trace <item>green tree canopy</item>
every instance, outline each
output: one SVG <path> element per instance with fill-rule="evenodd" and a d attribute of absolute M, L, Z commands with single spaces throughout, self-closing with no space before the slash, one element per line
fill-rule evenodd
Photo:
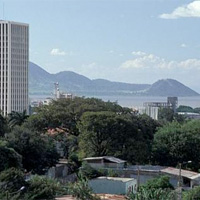
<path fill-rule="evenodd" d="M 82 157 L 89 156 L 99 156 L 110 155 L 118 157 L 127 160 L 132 163 L 144 163 L 149 161 L 151 153 L 151 145 L 153 138 L 153 133 L 157 126 L 155 122 L 146 116 L 140 116 L 140 117 L 129 115 L 120 114 L 112 112 L 107 112 L 88 112 L 84 113 L 80 120 L 79 127 L 80 134 L 79 137 L 79 148 L 82 153 Z"/>
<path fill-rule="evenodd" d="M 0 140 L 0 172 L 11 167 L 20 168 L 22 167 L 22 156 L 17 153 L 13 148 L 8 147 L 8 143 L 5 141 Z"/>
<path fill-rule="evenodd" d="M 6 191 L 10 193 L 12 193 L 18 191 L 22 186 L 26 186 L 27 184 L 25 180 L 24 179 L 24 175 L 22 171 L 18 169 L 14 168 L 10 168 L 3 171 L 0 174 L 0 193 L 5 193 Z"/>
<path fill-rule="evenodd" d="M 24 110 L 24 111 L 20 113 L 21 112 L 17 112 L 13 111 L 9 114 L 8 115 L 8 121 L 10 128 L 12 128 L 17 125 L 20 126 L 26 121 L 29 116 L 26 114 L 26 110 Z"/>
<path fill-rule="evenodd" d="M 34 173 L 42 174 L 50 167 L 56 164 L 58 160 L 59 156 L 56 150 L 53 142 L 49 137 L 45 136 L 43 136 L 23 127 L 15 127 L 15 128 L 12 132 L 8 134 L 6 140 L 8 141 L 9 147 L 13 148 L 16 152 L 22 155 L 22 160 L 23 168 Z"/>
<path fill-rule="evenodd" d="M 7 128 L 7 121 L 5 117 L 3 117 L 0 113 L 0 137 L 4 136 L 5 132 L 6 134 Z"/>
<path fill-rule="evenodd" d="M 97 112 L 100 111 L 109 111 L 121 113 L 129 113 L 132 111 L 131 110 L 127 108 L 123 108 L 117 104 L 115 103 L 109 102 L 105 102 L 99 99 L 93 98 L 83 98 L 77 97 L 73 99 L 61 99 L 54 101 L 49 105 L 39 107 L 36 111 L 36 114 L 31 116 L 28 121 L 27 125 L 31 128 L 37 130 L 45 132 L 47 129 L 52 128 L 57 128 L 59 127 L 64 129 L 68 131 L 70 134 L 77 135 L 79 134 L 78 129 L 76 128 L 82 114 L 89 111 Z"/>
<path fill-rule="evenodd" d="M 200 121 L 197 121 L 193 120 L 195 121 L 190 121 L 182 125 L 181 125 L 176 122 L 174 122 L 163 127 L 159 129 L 157 133 L 155 134 L 154 139 L 153 150 L 154 160 L 156 164 L 171 166 L 176 166 L 179 162 L 183 162 L 191 160 L 192 162 L 189 166 L 193 168 L 191 169 L 197 170 L 200 166 L 200 153 L 199 155 L 200 147 Z"/>

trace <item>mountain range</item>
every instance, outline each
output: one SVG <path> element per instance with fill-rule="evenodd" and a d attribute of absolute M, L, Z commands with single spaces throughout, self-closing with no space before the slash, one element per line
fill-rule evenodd
<path fill-rule="evenodd" d="M 61 91 L 69 93 L 74 93 L 78 95 L 88 95 L 86 94 L 95 95 L 131 95 L 154 96 L 195 96 L 199 95 L 198 93 L 188 87 L 177 81 L 172 79 L 165 79 L 159 80 L 153 84 L 136 84 L 117 82 L 113 82 L 108 80 L 102 79 L 96 79 L 92 80 L 84 76 L 71 71 L 63 71 L 55 74 L 51 74 L 46 71 L 39 66 L 31 62 L 30 61 L 29 68 L 29 93 L 32 94 L 42 95 L 43 94 L 51 94 L 54 89 L 54 83 L 58 81 Z"/>

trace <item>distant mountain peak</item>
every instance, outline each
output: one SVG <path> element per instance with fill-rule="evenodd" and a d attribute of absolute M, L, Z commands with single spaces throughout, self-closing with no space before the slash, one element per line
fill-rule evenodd
<path fill-rule="evenodd" d="M 31 62 L 30 61 L 29 80 L 29 88 L 30 93 L 35 94 L 51 94 L 54 89 L 54 83 L 59 82 L 60 87 L 61 91 L 67 92 L 71 92 L 82 95 L 86 94 L 105 95 L 138 95 L 161 96 L 195 96 L 199 95 L 198 93 L 174 79 L 163 79 L 156 81 L 153 85 L 147 84 L 136 84 L 117 82 L 113 82 L 108 80 L 102 79 L 98 79 L 92 80 L 82 75 L 76 73 L 72 71 L 62 71 L 55 74 L 51 74 L 46 71 L 39 66 Z"/>
<path fill-rule="evenodd" d="M 198 93 L 181 83 L 176 80 L 172 79 L 162 79 L 157 81 L 153 84 L 151 86 L 147 91 L 148 96 L 149 95 L 158 96 L 195 96 L 199 95 Z"/>

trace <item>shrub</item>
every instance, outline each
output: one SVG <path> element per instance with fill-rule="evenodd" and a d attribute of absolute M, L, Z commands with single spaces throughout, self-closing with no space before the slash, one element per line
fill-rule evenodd
<path fill-rule="evenodd" d="M 93 193 L 91 188 L 88 185 L 88 180 L 81 175 L 79 173 L 79 178 L 78 182 L 74 183 L 69 185 L 69 190 L 70 194 L 78 200 L 99 200 L 101 199 L 97 196 L 92 194 Z"/>
<path fill-rule="evenodd" d="M 82 175 L 88 179 L 92 179 L 103 175 L 101 172 L 93 168 L 88 164 L 87 163 L 83 163 L 81 170 Z"/>
<path fill-rule="evenodd" d="M 24 199 L 32 200 L 41 199 L 52 199 L 61 192 L 62 194 L 63 187 L 56 181 L 52 179 L 47 178 L 43 176 L 41 176 L 35 175 L 34 177 L 30 179 L 29 184 L 28 190 L 24 197 Z"/>

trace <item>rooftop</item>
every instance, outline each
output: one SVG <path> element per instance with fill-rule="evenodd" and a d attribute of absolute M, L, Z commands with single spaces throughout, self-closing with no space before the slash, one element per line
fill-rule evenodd
<path fill-rule="evenodd" d="M 128 182 L 134 180 L 134 178 L 128 178 L 114 177 L 109 177 L 101 176 L 103 177 L 98 177 L 94 179 L 93 180 L 97 179 L 95 180 L 99 179 L 104 180 L 111 180 L 124 182 Z"/>
<path fill-rule="evenodd" d="M 82 159 L 85 161 L 94 160 L 100 160 L 104 159 L 110 161 L 110 162 L 119 163 L 125 163 L 126 161 L 120 159 L 115 157 L 109 156 L 104 156 L 100 157 L 90 157 Z"/>
<path fill-rule="evenodd" d="M 200 174 L 199 173 L 187 170 L 181 170 L 181 176 L 189 179 L 196 179 L 200 177 Z M 162 172 L 173 175 L 179 176 L 179 169 L 171 167 L 167 167 L 167 168 L 160 170 Z"/>

